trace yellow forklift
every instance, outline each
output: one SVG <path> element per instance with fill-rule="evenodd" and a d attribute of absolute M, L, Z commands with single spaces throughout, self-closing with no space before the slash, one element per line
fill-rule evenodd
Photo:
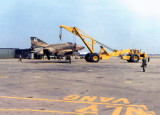
<path fill-rule="evenodd" d="M 101 60 L 107 59 L 107 60 L 111 57 L 118 56 L 122 58 L 120 59 L 127 60 L 129 62 L 139 62 L 140 59 L 143 59 L 143 57 L 148 58 L 146 53 L 142 53 L 141 50 L 133 49 L 129 49 L 121 50 L 113 49 L 96 40 L 89 36 L 85 33 L 76 27 L 70 27 L 62 25 L 60 25 L 60 34 L 59 36 L 61 40 L 62 34 L 62 28 L 63 28 L 74 34 L 79 37 L 80 37 L 83 42 L 86 46 L 90 52 L 91 53 L 86 54 L 85 59 L 88 62 L 99 62 L 100 59 L 103 59 Z M 96 43 L 99 44 L 101 49 L 100 50 L 99 54 L 95 53 L 94 47 Z M 108 51 L 104 48 L 106 48 L 112 51 L 111 53 L 107 52 Z M 88 40 L 90 41 L 87 41 Z"/>

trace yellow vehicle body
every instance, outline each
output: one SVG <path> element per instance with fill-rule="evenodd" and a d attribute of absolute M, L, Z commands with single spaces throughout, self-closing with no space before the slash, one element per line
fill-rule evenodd
<path fill-rule="evenodd" d="M 95 53 L 94 46 L 96 43 L 101 44 L 103 43 L 101 43 L 89 36 L 87 34 L 80 30 L 76 27 L 70 27 L 62 25 L 60 25 L 60 28 L 63 28 L 76 35 L 81 38 L 81 39 L 88 49 L 89 49 L 90 53 L 88 53 L 85 57 L 86 61 L 89 62 L 99 62 L 99 59 L 103 59 L 102 60 L 106 59 L 107 60 L 111 58 L 109 57 L 119 56 L 122 58 L 120 59 L 127 60 L 129 62 L 137 62 L 144 57 L 147 58 L 147 54 L 145 53 L 141 53 L 141 50 L 134 49 L 134 50 L 129 49 L 121 50 L 120 51 L 116 49 L 111 51 L 114 51 L 110 53 L 106 52 L 108 51 L 102 46 L 100 46 L 101 48 L 99 54 Z M 62 35 L 60 32 L 60 40 L 62 36 Z M 89 41 L 86 40 L 88 39 Z"/>
<path fill-rule="evenodd" d="M 127 55 L 125 55 L 121 56 L 121 59 L 126 60 L 129 62 L 137 62 L 142 59 L 145 58 L 147 59 L 148 57 L 146 53 L 142 53 L 141 50 L 133 49 L 134 50 L 130 50 Z"/>

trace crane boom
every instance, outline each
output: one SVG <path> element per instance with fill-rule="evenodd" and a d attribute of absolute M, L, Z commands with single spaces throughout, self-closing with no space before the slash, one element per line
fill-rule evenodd
<path fill-rule="evenodd" d="M 89 62 L 98 62 L 100 58 L 101 59 L 109 59 L 110 57 L 117 56 L 121 56 L 121 59 L 127 60 L 129 62 L 137 62 L 144 57 L 147 58 L 147 54 L 145 53 L 141 53 L 141 50 L 136 50 L 138 49 L 133 50 L 129 49 L 121 50 L 120 51 L 115 49 L 113 49 L 94 39 L 88 35 L 84 32 L 80 30 L 76 27 L 70 27 L 62 25 L 60 25 L 61 30 L 63 28 L 76 35 L 81 38 L 81 39 L 89 50 L 91 52 L 89 53 L 85 56 L 86 61 Z M 99 55 L 95 53 L 94 48 L 94 46 L 96 43 L 102 45 L 99 47 L 101 47 Z M 107 50 L 105 48 L 109 49 L 110 50 L 114 52 L 108 53 Z M 85 37 L 86 38 L 87 38 L 91 41 L 86 41 Z M 62 35 L 60 32 L 60 40 L 62 36 Z M 127 55 L 123 55 L 127 53 L 128 53 Z"/>
<path fill-rule="evenodd" d="M 80 30 L 76 27 L 70 27 L 62 25 L 60 25 L 60 28 L 63 28 L 76 35 L 81 38 L 81 39 L 87 47 L 91 53 L 94 53 L 94 44 L 96 44 L 96 42 L 93 38 L 89 36 L 85 33 L 84 32 L 80 33 Z M 87 38 L 91 40 L 88 42 L 84 39 Z M 60 33 L 60 38 L 62 36 Z M 83 34 L 82 35 L 82 33 L 83 33 Z"/>

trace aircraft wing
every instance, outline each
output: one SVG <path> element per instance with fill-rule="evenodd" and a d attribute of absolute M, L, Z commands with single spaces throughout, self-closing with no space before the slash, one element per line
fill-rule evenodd
<path fill-rule="evenodd" d="M 31 51 L 32 53 L 43 54 L 43 48 L 33 48 L 35 49 Z"/>
<path fill-rule="evenodd" d="M 73 50 L 61 50 L 63 51 L 59 51 L 62 52 L 73 52 Z"/>
<path fill-rule="evenodd" d="M 57 55 L 60 56 L 67 56 L 74 55 L 78 55 L 78 52 L 71 50 L 62 50 L 58 52 Z"/>

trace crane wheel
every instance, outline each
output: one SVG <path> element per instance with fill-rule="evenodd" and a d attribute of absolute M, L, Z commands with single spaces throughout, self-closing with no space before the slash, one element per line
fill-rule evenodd
<path fill-rule="evenodd" d="M 135 53 L 135 54 L 132 55 L 130 59 L 131 62 L 139 62 L 140 57 L 139 56 L 139 55 Z"/>
<path fill-rule="evenodd" d="M 100 59 L 98 54 L 94 53 L 90 55 L 91 62 L 99 62 L 99 58 Z"/>
<path fill-rule="evenodd" d="M 91 62 L 91 58 L 90 57 L 91 53 L 87 53 L 85 56 L 85 60 L 88 62 Z"/>
<path fill-rule="evenodd" d="M 131 60 L 128 60 L 126 61 L 131 62 Z"/>

